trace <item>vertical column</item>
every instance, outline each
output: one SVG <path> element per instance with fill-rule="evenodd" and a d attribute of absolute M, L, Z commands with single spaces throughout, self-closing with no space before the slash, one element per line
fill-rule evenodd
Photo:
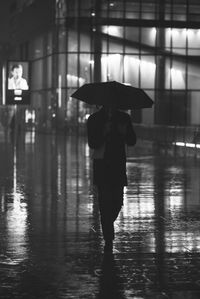
<path fill-rule="evenodd" d="M 93 25 L 94 41 L 94 81 L 96 82 L 101 81 L 101 41 L 101 29 L 99 23 L 101 15 L 101 0 L 96 0 L 95 2 L 94 21 Z"/>
<path fill-rule="evenodd" d="M 163 55 L 165 48 L 165 29 L 163 26 L 164 21 L 165 17 L 165 0 L 160 1 L 158 0 L 157 1 L 159 25 L 157 29 L 156 42 L 156 47 L 157 51 L 156 56 L 156 68 L 155 89 L 156 90 L 155 97 L 155 123 L 161 123 L 166 116 L 164 117 L 163 113 L 166 112 L 161 110 L 162 102 L 161 102 L 164 97 L 165 81 L 165 56 Z"/>
<path fill-rule="evenodd" d="M 52 96 L 51 100 L 52 112 L 53 112 L 52 117 L 53 115 L 52 124 L 53 128 L 56 129 L 58 120 L 57 118 L 58 102 L 58 96 L 57 92 L 58 82 L 58 40 L 59 28 L 59 24 L 56 24 L 56 25 L 53 31 L 52 42 L 53 47 L 52 64 Z"/>

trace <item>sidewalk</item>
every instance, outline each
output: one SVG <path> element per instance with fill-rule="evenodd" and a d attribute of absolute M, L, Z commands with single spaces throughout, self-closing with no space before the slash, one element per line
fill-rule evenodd
<path fill-rule="evenodd" d="M 0 299 L 80 299 L 166 299 L 195 299 L 200 298 L 200 193 L 200 161 L 161 153 L 138 149 L 132 150 L 127 162 L 129 185 L 125 190 L 124 206 L 116 223 L 116 235 L 113 257 L 103 257 L 103 243 L 100 226 L 96 196 L 91 183 L 91 163 L 88 146 L 84 137 L 40 135 L 28 133 L 19 137 L 17 143 L 12 140 L 0 144 L 0 292 Z"/>

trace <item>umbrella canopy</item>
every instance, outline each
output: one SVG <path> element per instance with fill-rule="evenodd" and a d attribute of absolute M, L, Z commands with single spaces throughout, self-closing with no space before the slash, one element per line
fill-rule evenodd
<path fill-rule="evenodd" d="M 92 105 L 97 105 L 112 106 L 116 107 L 120 109 L 131 109 L 152 108 L 153 102 L 149 96 L 142 89 L 123 84 L 115 81 L 110 81 L 106 82 L 93 83 L 85 84 L 76 90 L 71 96 L 72 97 L 85 102 Z"/>

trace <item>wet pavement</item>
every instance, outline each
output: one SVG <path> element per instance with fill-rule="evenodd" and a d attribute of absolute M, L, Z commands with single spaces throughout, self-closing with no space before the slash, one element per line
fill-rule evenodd
<path fill-rule="evenodd" d="M 108 257 L 103 255 L 103 240 L 101 234 L 96 194 L 91 182 L 91 163 L 88 146 L 84 137 L 80 137 L 28 133 L 18 136 L 17 142 L 9 136 L 0 135 L 0 298 L 5 299 L 69 299 L 73 298 L 98 299 L 160 299 L 164 298 L 179 299 L 196 299 L 200 297 L 200 159 L 179 157 L 175 155 L 136 147 L 129 156 L 127 165 L 129 178 L 129 185 L 125 190 L 124 206 L 116 223 L 116 236 L 113 256 Z"/>

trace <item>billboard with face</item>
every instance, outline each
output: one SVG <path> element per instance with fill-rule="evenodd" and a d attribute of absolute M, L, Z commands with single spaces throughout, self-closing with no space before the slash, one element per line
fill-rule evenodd
<path fill-rule="evenodd" d="M 6 91 L 6 104 L 9 105 L 29 105 L 30 103 L 30 95 L 29 68 L 29 62 L 27 61 L 9 61 L 7 64 L 7 70 Z"/>

